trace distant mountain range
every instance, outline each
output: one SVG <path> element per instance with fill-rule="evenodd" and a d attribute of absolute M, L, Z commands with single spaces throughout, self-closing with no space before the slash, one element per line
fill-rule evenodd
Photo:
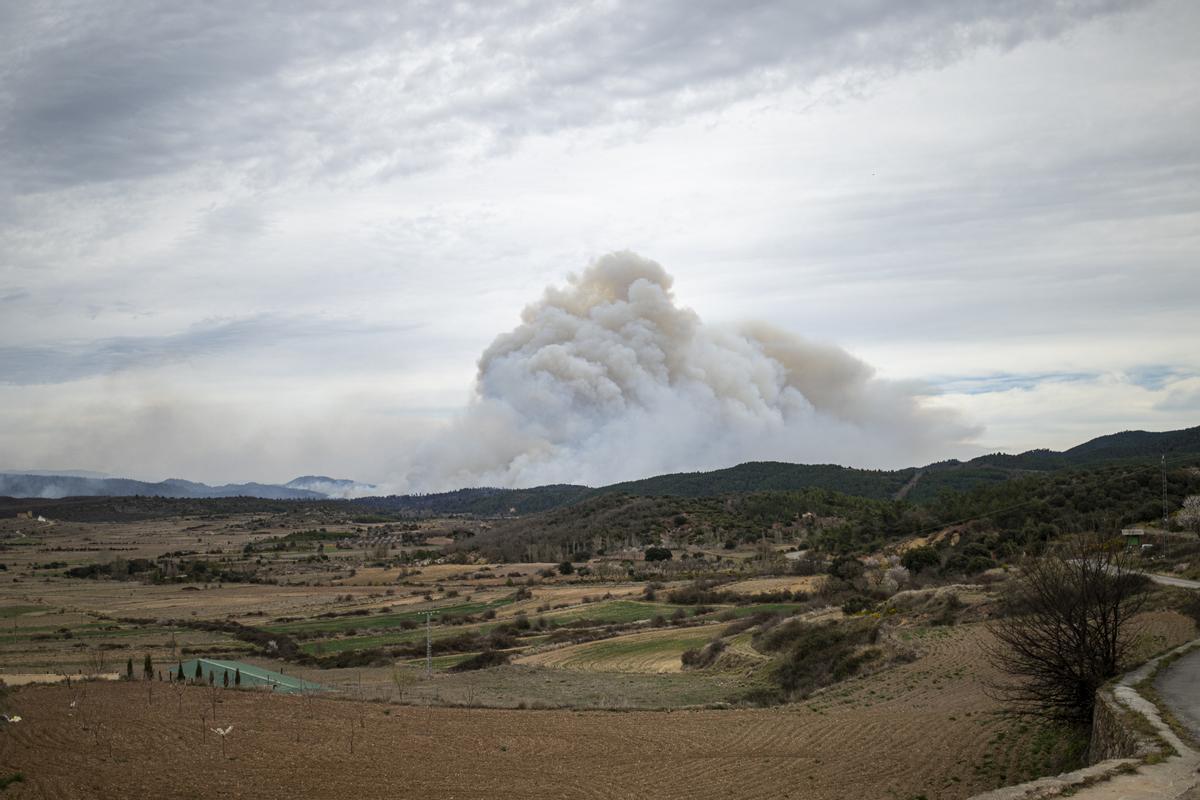
<path fill-rule="evenodd" d="M 375 487 L 353 481 L 317 476 L 304 476 L 282 485 L 255 482 L 214 486 L 180 479 L 170 479 L 159 482 L 146 482 L 129 479 L 86 477 L 77 474 L 21 473 L 0 473 L 0 496 L 51 499 L 80 496 L 141 496 L 196 499 L 244 496 L 276 500 L 320 500 L 349 497 Z"/>
<path fill-rule="evenodd" d="M 1169 432 L 1128 431 L 1099 437 L 1065 451 L 1038 449 L 1015 455 L 996 453 L 961 462 L 954 460 L 896 470 L 865 470 L 832 465 L 810 465 L 779 462 L 750 462 L 715 471 L 668 474 L 596 488 L 564 484 L 521 489 L 479 487 L 434 494 L 369 496 L 376 486 L 351 480 L 309 475 L 281 484 L 244 483 L 216 486 L 176 479 L 155 483 L 74 473 L 0 473 L 0 496 L 52 499 L 73 496 L 145 496 L 179 498 L 253 497 L 275 500 L 313 500 L 346 499 L 365 510 L 441 514 L 505 515 L 535 513 L 573 504 L 597 495 L 704 497 L 744 492 L 817 488 L 873 499 L 905 499 L 919 503 L 934 499 L 942 490 L 963 490 L 1033 473 L 1125 462 L 1147 463 L 1166 455 L 1168 459 L 1200 455 L 1200 426 Z"/>

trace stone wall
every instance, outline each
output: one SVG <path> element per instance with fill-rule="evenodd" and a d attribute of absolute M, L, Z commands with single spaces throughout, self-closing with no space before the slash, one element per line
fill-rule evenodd
<path fill-rule="evenodd" d="M 1155 738 L 1138 730 L 1135 721 L 1129 716 L 1134 713 L 1117 702 L 1110 688 L 1103 688 L 1097 692 L 1088 757 L 1088 764 L 1094 764 L 1110 759 L 1134 758 L 1139 759 L 1162 751 L 1162 744 Z"/>

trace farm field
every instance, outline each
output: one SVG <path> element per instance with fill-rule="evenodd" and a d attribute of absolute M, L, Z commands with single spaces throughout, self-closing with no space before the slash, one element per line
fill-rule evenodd
<path fill-rule="evenodd" d="M 710 625 L 692 628 L 653 630 L 596 642 L 568 646 L 522 657 L 516 663 L 588 671 L 642 673 L 682 672 L 681 656 L 684 651 L 701 646 L 717 633 Z"/>
<path fill-rule="evenodd" d="M 237 797 L 547 797 L 956 798 L 1079 764 L 1079 735 L 1010 718 L 983 688 L 993 676 L 984 651 L 1004 569 L 971 581 L 908 582 L 902 591 L 870 598 L 832 572 L 797 575 L 781 557 L 773 564 L 752 546 L 715 555 L 692 549 L 673 563 L 647 564 L 620 555 L 569 562 L 490 563 L 452 551 L 453 538 L 478 521 L 424 519 L 365 525 L 348 518 L 279 512 L 169 517 L 121 522 L 0 520 L 0 679 L 7 682 L 2 709 L 23 719 L 0 727 L 0 778 L 20 774 L 5 796 L 39 798 L 116 796 L 193 797 L 216 793 Z M 239 661 L 320 684 L 327 692 L 298 698 L 161 681 L 166 668 L 196 657 Z M 1139 652 L 1147 656 L 1195 636 L 1194 622 L 1173 610 L 1143 614 Z M 233 725 L 223 757 L 215 728 Z M 796 666 L 799 683 L 783 685 L 784 665 Z"/>
<path fill-rule="evenodd" d="M 1003 716 L 980 687 L 988 671 L 979 654 L 986 633 L 978 624 L 919 633 L 924 655 L 915 662 L 851 680 L 797 704 L 772 709 L 603 712 L 426 707 L 156 685 L 153 696 L 138 682 L 27 687 L 14 691 L 11 707 L 24 718 L 0 737 L 0 768 L 26 777 L 6 790 L 13 798 L 65 798 L 107 796 L 186 798 L 215 794 L 237 798 L 364 797 L 692 798 L 697 797 L 794 798 L 960 798 L 1054 767 L 1062 743 L 1050 732 Z M 1181 618 L 1165 614 L 1153 622 L 1156 632 L 1173 638 L 1190 634 Z M 212 727 L 233 725 L 225 757 Z M 871 769 L 847 761 L 847 753 L 871 753 Z"/>

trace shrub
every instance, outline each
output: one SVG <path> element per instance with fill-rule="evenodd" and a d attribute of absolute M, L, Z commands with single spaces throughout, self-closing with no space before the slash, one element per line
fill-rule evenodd
<path fill-rule="evenodd" d="M 901 564 L 910 571 L 915 573 L 931 567 L 935 568 L 941 565 L 941 558 L 939 554 L 934 548 L 927 546 L 908 549 L 901 557 Z"/>
<path fill-rule="evenodd" d="M 647 562 L 653 562 L 671 560 L 673 557 L 672 550 L 661 547 L 652 546 L 646 548 L 644 552 L 644 560 Z"/>
<path fill-rule="evenodd" d="M 843 613 L 850 615 L 858 614 L 873 608 L 875 604 L 870 598 L 860 595 L 855 595 L 850 597 L 843 603 L 842 608 Z"/>
<path fill-rule="evenodd" d="M 701 669 L 711 665 L 726 648 L 725 640 L 717 638 L 700 648 L 689 649 L 682 654 L 681 660 L 684 667 L 696 669 Z"/>
<path fill-rule="evenodd" d="M 667 594 L 667 599 L 670 603 L 693 605 L 730 602 L 740 599 L 737 595 L 715 589 L 719 582 L 712 580 L 698 580 L 687 585 L 671 591 Z"/>
<path fill-rule="evenodd" d="M 450 672 L 461 672 L 477 670 L 503 665 L 508 663 L 510 659 L 510 654 L 494 650 L 485 650 L 460 662 L 449 669 Z"/>
<path fill-rule="evenodd" d="M 756 645 L 761 651 L 780 652 L 771 671 L 771 678 L 784 694 L 804 696 L 816 689 L 855 674 L 863 664 L 882 655 L 878 649 L 862 650 L 863 646 L 874 642 L 879 624 L 868 620 L 859 620 L 851 623 L 831 623 L 817 624 L 794 621 L 777 626 L 756 637 Z"/>
<path fill-rule="evenodd" d="M 830 570 L 830 574 L 847 581 L 851 581 L 861 576 L 865 570 L 864 564 L 857 559 L 848 557 L 840 557 L 831 564 Z"/>
<path fill-rule="evenodd" d="M 996 566 L 995 561 L 988 556 L 981 556 L 977 555 L 969 558 L 965 567 L 965 572 L 970 575 L 974 575 L 983 572 Z"/>

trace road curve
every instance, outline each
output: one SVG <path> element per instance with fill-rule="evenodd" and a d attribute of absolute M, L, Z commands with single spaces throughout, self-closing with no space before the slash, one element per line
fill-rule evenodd
<path fill-rule="evenodd" d="M 1194 650 L 1183 656 L 1156 677 L 1155 686 L 1166 704 L 1182 723 L 1184 723 L 1195 737 L 1200 738 L 1200 649 Z"/>
<path fill-rule="evenodd" d="M 1149 578 L 1156 583 L 1175 587 L 1200 590 L 1200 581 L 1189 580 L 1176 577 L 1143 572 Z"/>

